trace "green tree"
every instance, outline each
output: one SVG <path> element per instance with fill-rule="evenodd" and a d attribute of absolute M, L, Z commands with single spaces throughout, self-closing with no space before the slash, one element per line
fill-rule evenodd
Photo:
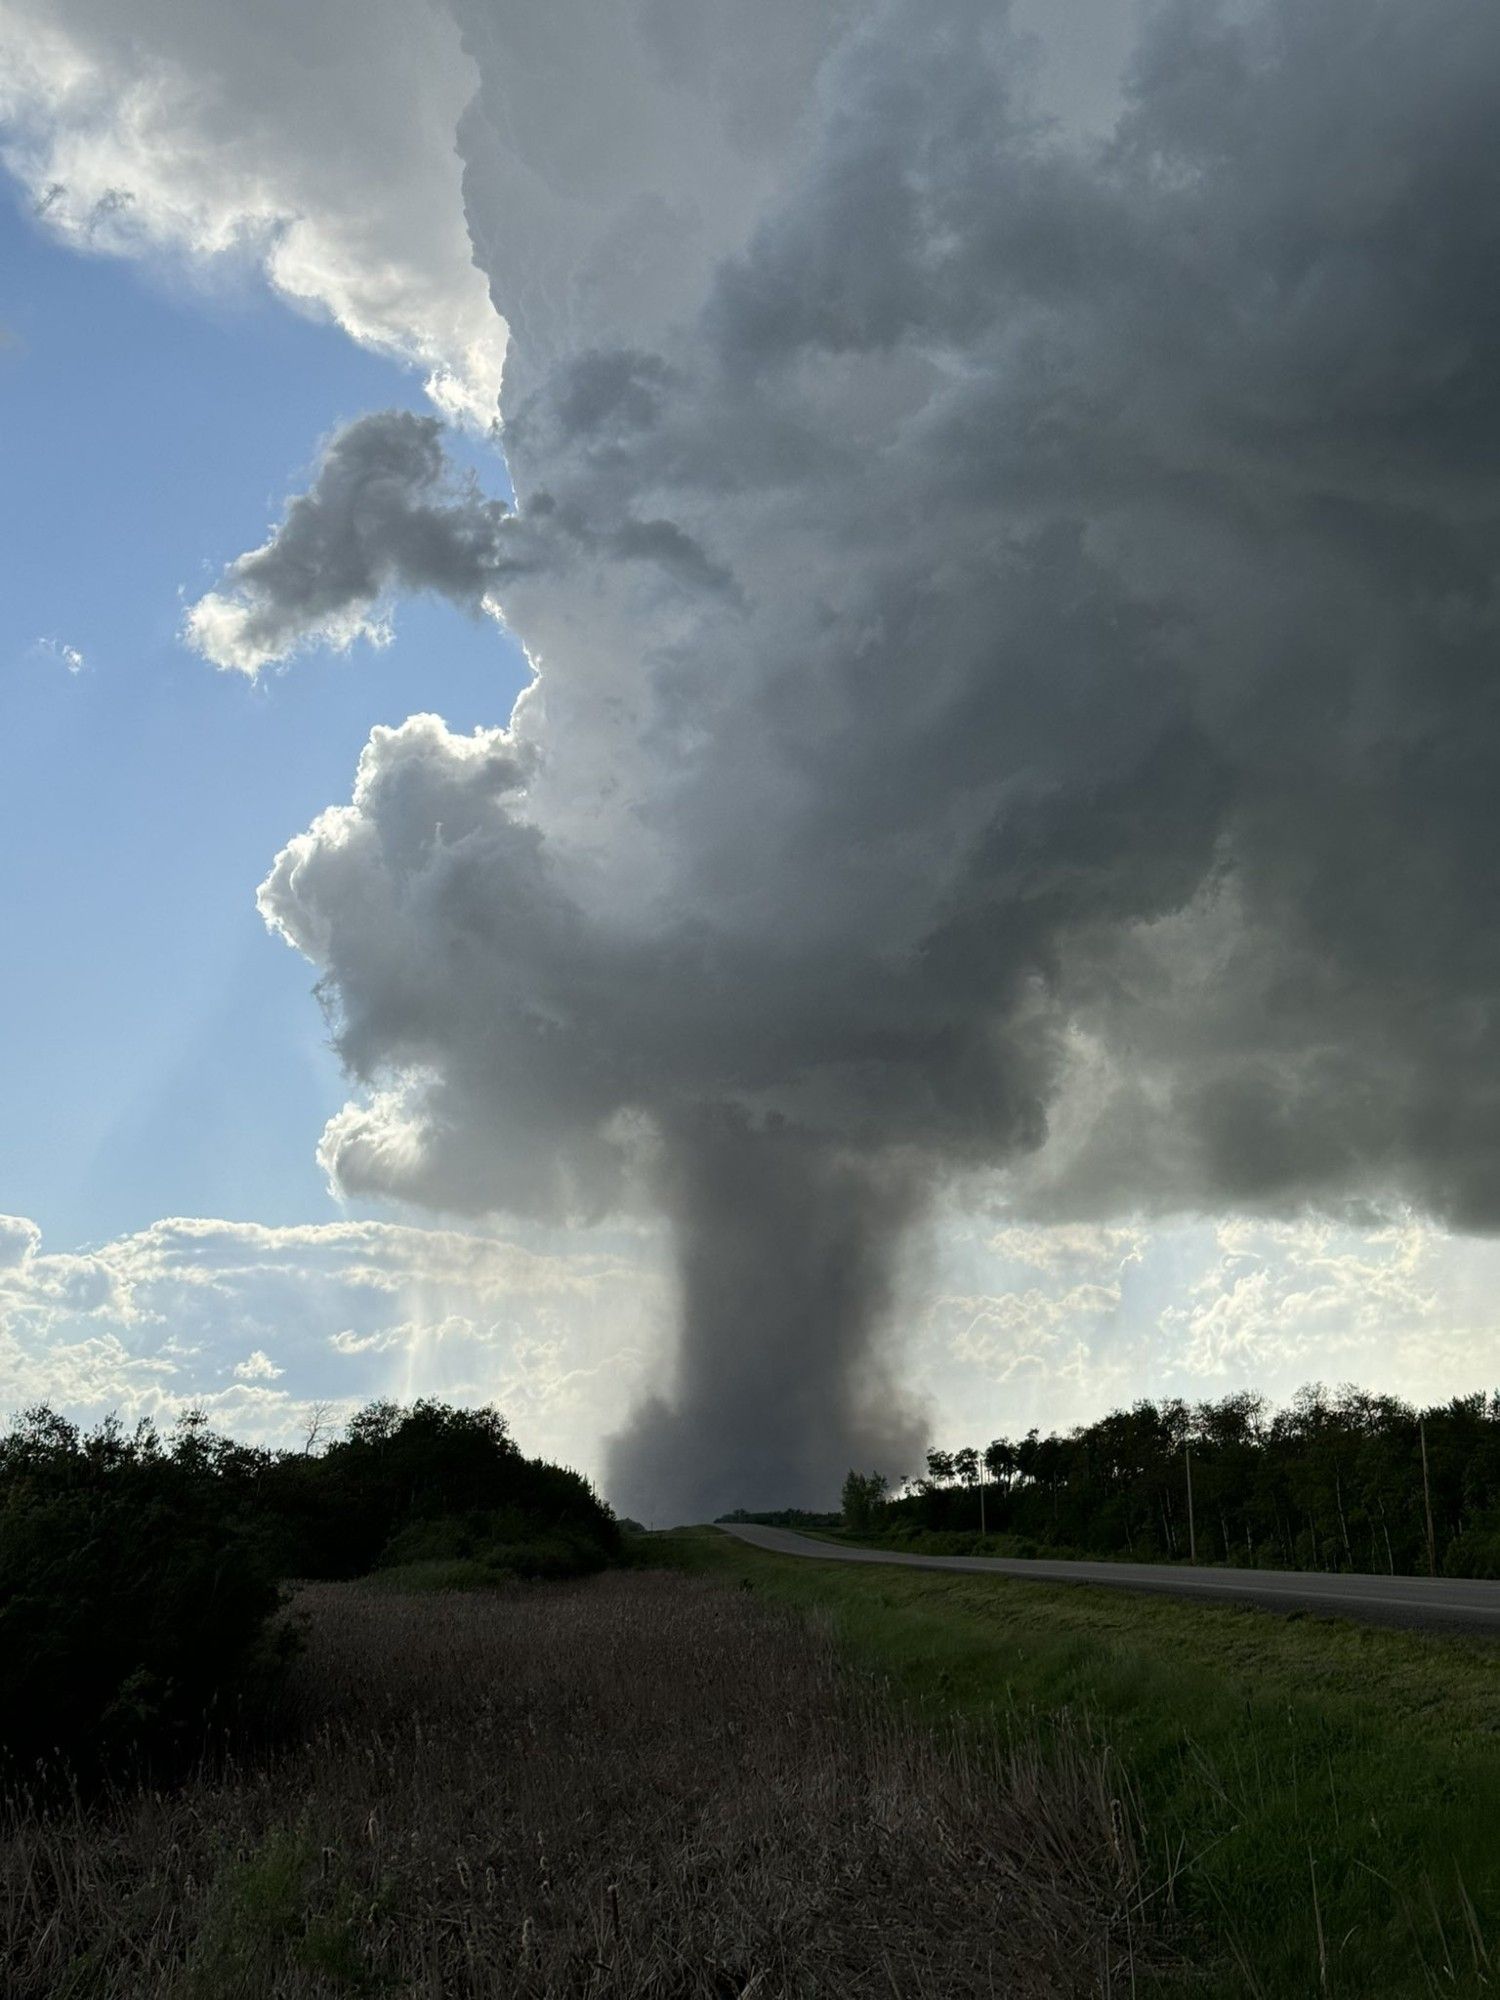
<path fill-rule="evenodd" d="M 884 1476 L 877 1472 L 862 1474 L 850 1468 L 843 1485 L 842 1494 L 842 1514 L 844 1525 L 852 1533 L 868 1533 L 876 1527 L 886 1502 L 887 1482 Z"/>

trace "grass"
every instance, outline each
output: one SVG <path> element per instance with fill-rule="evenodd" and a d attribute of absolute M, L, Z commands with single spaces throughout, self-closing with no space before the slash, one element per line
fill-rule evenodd
<path fill-rule="evenodd" d="M 359 1585 L 313 1585 L 298 1599 L 307 1641 L 291 1672 L 278 1742 L 166 1791 L 135 1787 L 48 1805 L 14 1789 L 0 1804 L 0 1988 L 8 2000 L 301 2000 L 360 1993 L 447 2000 L 780 2000 L 869 1994 L 923 2000 L 1127 1993 L 1154 1951 L 1134 1816 L 1110 1756 L 1074 1729 L 1014 1730 L 1005 1741 L 957 1722 L 923 1723 L 841 1662 L 825 1626 L 702 1578 L 637 1571 L 560 1585 L 417 1594 Z"/>
<path fill-rule="evenodd" d="M 491 1591 L 515 1579 L 482 1560 L 466 1557 L 422 1559 L 388 1566 L 374 1572 L 360 1581 L 363 1589 L 380 1594 L 406 1595 L 439 1592 Z"/>
<path fill-rule="evenodd" d="M 1107 1590 L 771 1556 L 707 1529 L 662 1538 L 665 1551 L 687 1568 L 753 1586 L 754 1594 L 829 1617 L 854 1659 L 885 1674 L 926 1713 L 1087 1723 L 1120 1756 L 1153 1839 L 1157 1879 L 1168 1886 L 1197 1968 L 1162 1987 L 1179 1995 L 1378 1996 L 1484 1993 L 1500 1985 L 1500 1652 L 1487 1644 Z"/>
<path fill-rule="evenodd" d="M 1115 1560 L 1113 1555 L 1093 1556 L 1073 1548 L 1041 1544 L 1030 1538 L 1008 1534 L 914 1528 L 883 1531 L 850 1532 L 844 1529 L 799 1530 L 811 1538 L 836 1544 L 880 1548 L 906 1553 L 1059 1560 Z"/>

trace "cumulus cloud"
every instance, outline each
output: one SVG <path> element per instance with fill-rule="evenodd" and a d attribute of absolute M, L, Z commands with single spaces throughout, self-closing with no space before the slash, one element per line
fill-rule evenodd
<path fill-rule="evenodd" d="M 504 393 L 513 514 L 451 483 L 435 434 L 376 417 L 335 439 L 309 496 L 195 615 L 205 651 L 247 668 L 368 621 L 387 589 L 416 585 L 500 608 L 538 670 L 507 726 L 460 735 L 428 715 L 371 736 L 351 799 L 287 845 L 260 892 L 265 915 L 314 964 L 358 1098 L 327 1129 L 322 1157 L 338 1187 L 463 1213 L 585 1218 L 656 1205 L 675 1227 L 683 1338 L 676 1369 L 618 1443 L 615 1491 L 634 1513 L 820 1497 L 845 1463 L 908 1458 L 923 1427 L 882 1358 L 901 1245 L 941 1189 L 1001 1170 L 1013 1217 L 1116 1225 L 1127 1211 L 1421 1211 L 1482 1230 L 1500 1220 L 1500 925 L 1494 869 L 1495 381 L 1500 16 L 1477 0 L 1170 3 L 1151 9 L 1109 117 L 1052 118 L 1034 43 L 994 0 L 845 0 L 766 6 L 451 0 L 470 90 L 457 129 L 467 238 L 513 337 Z M 364 470 L 398 440 L 397 469 L 368 487 Z"/>
<path fill-rule="evenodd" d="M 1077 1224 L 1039 1225 L 989 1234 L 975 1228 L 972 1215 L 947 1218 L 938 1260 L 945 1282 L 929 1286 L 914 1313 L 908 1363 L 938 1388 L 935 1431 L 946 1444 L 1082 1423 L 1145 1396 L 1200 1402 L 1249 1388 L 1285 1405 L 1309 1380 L 1349 1380 L 1424 1403 L 1467 1392 L 1491 1379 L 1500 1356 L 1500 1329 L 1493 1300 L 1500 1263 L 1500 1239 L 1454 1236 L 1407 1210 L 1374 1229 L 1315 1215 L 1279 1220 L 1245 1216 L 1162 1221 L 1132 1231 L 1129 1246 L 1098 1241 L 1088 1256 Z"/>
<path fill-rule="evenodd" d="M 193 605 L 186 624 L 189 640 L 212 662 L 252 674 L 313 636 L 339 648 L 380 631 L 374 615 L 382 595 L 394 588 L 438 591 L 477 610 L 500 573 L 499 550 L 507 509 L 453 478 L 443 453 L 438 421 L 399 410 L 363 417 L 330 441 L 311 491 L 294 498 L 272 540 L 234 563 L 222 588 Z"/>
<path fill-rule="evenodd" d="M 390 0 L 324 0 L 317 8 L 276 0 L 248 9 L 219 0 L 5 0 L 0 5 L 0 103 L 4 160 L 29 190 L 43 223 L 84 249 L 258 267 L 286 299 L 329 315 L 356 340 L 424 368 L 434 402 L 448 415 L 483 427 L 493 423 L 506 338 L 470 256 L 452 137 L 475 80 L 445 9 Z"/>
<path fill-rule="evenodd" d="M 1019 1369 L 1055 1366 L 1059 1342 L 1065 1336 L 1075 1343 L 1081 1334 L 1118 1312 L 1122 1298 L 1117 1286 L 1080 1285 L 1059 1294 L 1036 1289 L 977 1297 L 948 1296 L 935 1301 L 934 1312 L 960 1321 L 959 1329 L 952 1337 L 952 1351 L 958 1360 L 981 1364 L 990 1380 L 1003 1383 Z"/>
<path fill-rule="evenodd" d="M 235 1378 L 242 1382 L 270 1382 L 282 1376 L 285 1371 L 274 1363 L 263 1349 L 255 1349 L 243 1359 L 235 1364 L 232 1371 Z"/>
<path fill-rule="evenodd" d="M 42 1254 L 40 1229 L 27 1218 L 0 1216 L 0 1311 L 47 1315 L 53 1313 L 90 1318 L 108 1316 L 127 1323 L 136 1315 L 130 1285 L 108 1258 L 94 1253 Z"/>
<path fill-rule="evenodd" d="M 317 1411 L 338 1418 L 372 1397 L 433 1395 L 502 1404 L 526 1447 L 598 1469 L 592 1446 L 613 1417 L 622 1389 L 641 1380 L 655 1353 L 661 1284 L 651 1241 L 613 1231 L 582 1247 L 534 1233 L 532 1241 L 376 1222 L 270 1227 L 205 1218 L 169 1218 L 81 1253 L 49 1253 L 34 1223 L 10 1217 L 0 1226 L 0 1414 L 44 1400 L 85 1418 L 110 1412 L 168 1420 L 187 1405 L 201 1406 L 224 1429 L 275 1445 L 301 1442 Z"/>
<path fill-rule="evenodd" d="M 1138 1225 L 1060 1224 L 1049 1227 L 1010 1222 L 989 1234 L 985 1240 L 986 1251 L 1001 1262 L 1057 1277 L 1088 1278 L 1104 1273 L 1121 1273 L 1142 1260 L 1149 1241 L 1149 1233 Z"/>
<path fill-rule="evenodd" d="M 1440 1332 L 1443 1307 L 1439 1238 L 1411 1218 L 1356 1237 L 1325 1222 L 1256 1225 L 1240 1218 L 1216 1227 L 1216 1255 L 1162 1313 L 1162 1329 L 1190 1372 L 1203 1377 L 1260 1368 L 1285 1375 L 1289 1368 L 1350 1372 L 1345 1359 L 1368 1355 L 1377 1339 Z"/>
<path fill-rule="evenodd" d="M 385 601 L 395 590 L 439 593 L 473 615 L 498 613 L 498 596 L 514 578 L 545 572 L 559 580 L 599 557 L 646 568 L 678 590 L 733 597 L 732 577 L 674 522 L 625 516 L 596 528 L 578 507 L 560 507 L 546 494 L 537 496 L 524 519 L 482 492 L 473 476 L 456 473 L 444 449 L 439 421 L 401 410 L 369 414 L 345 427 L 328 442 L 311 489 L 293 499 L 267 543 L 232 563 L 220 586 L 191 607 L 185 624 L 188 641 L 212 663 L 254 675 L 302 646 L 319 643 L 343 650 L 360 636 L 380 642 L 390 635 Z"/>
<path fill-rule="evenodd" d="M 37 1225 L 29 1219 L 16 1216 L 0 1216 L 0 1271 L 14 1271 L 33 1260 L 40 1245 L 41 1235 Z"/>

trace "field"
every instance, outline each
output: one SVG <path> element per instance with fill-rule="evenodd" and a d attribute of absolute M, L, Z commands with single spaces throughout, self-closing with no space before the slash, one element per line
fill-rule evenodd
<path fill-rule="evenodd" d="M 278 1735 L 169 1789 L 118 1784 L 99 1795 L 42 1801 L 12 1787 L 0 1818 L 0 1955 L 6 2000 L 253 2000 L 358 1994 L 641 2000 L 887 1994 L 906 2000 L 1125 1993 L 1160 1953 L 1132 1812 L 1111 1756 L 1068 1726 L 995 1731 L 915 1718 L 840 1661 L 826 1627 L 717 1581 L 637 1570 L 569 1584 L 418 1594 L 357 1584 L 310 1586 L 296 1601 L 307 1634 L 276 1717 Z"/>
<path fill-rule="evenodd" d="M 1483 1993 L 1500 1979 L 1500 1652 L 1480 1644 L 1227 1607 L 1204 1607 L 1122 1592 L 773 1557 L 705 1529 L 670 1538 L 675 1558 L 689 1568 L 751 1585 L 755 1595 L 829 1616 L 853 1659 L 888 1676 L 924 1712 L 1082 1728 L 1118 1755 L 1149 1833 L 1151 1881 L 1170 1901 L 1190 1971 L 1137 1987 L 1190 1995 L 1355 1996 Z"/>
<path fill-rule="evenodd" d="M 0 1798 L 0 1963 L 6 2000 L 301 2000 L 355 1994 L 542 2000 L 776 2000 L 820 1996 L 1299 1996 L 1477 1995 L 1493 1988 L 1500 1879 L 1500 1652 L 1472 1643 L 1106 1591 L 779 1558 L 700 1529 L 648 1541 L 655 1564 L 570 1583 L 459 1590 L 451 1563 L 300 1590 L 289 1615 L 303 1635 L 272 1712 L 182 1782 L 36 1796 L 23 1782 Z"/>

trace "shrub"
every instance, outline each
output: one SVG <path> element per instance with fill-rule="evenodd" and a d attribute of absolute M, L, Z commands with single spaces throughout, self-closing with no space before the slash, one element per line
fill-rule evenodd
<path fill-rule="evenodd" d="M 594 1573 L 606 1566 L 607 1555 L 597 1538 L 574 1525 L 544 1527 L 519 1507 L 411 1522 L 391 1538 L 380 1558 L 380 1569 L 426 1563 L 466 1563 L 482 1565 L 495 1581 L 507 1578 L 558 1580 Z"/>
<path fill-rule="evenodd" d="M 175 1752 L 189 1743 L 211 1706 L 231 1693 L 261 1654 L 262 1635 L 279 1598 L 273 1580 L 224 1504 L 235 1447 L 210 1435 L 199 1420 L 187 1419 L 166 1446 L 148 1423 L 129 1434 L 110 1421 L 88 1435 L 45 1408 L 33 1410 L 0 1442 L 0 1745 L 13 1758 L 37 1758 L 59 1749 L 85 1765 L 124 1749 L 152 1755 Z"/>
<path fill-rule="evenodd" d="M 1444 1574 L 1453 1577 L 1486 1578 L 1500 1578 L 1500 1521 L 1492 1515 L 1466 1528 L 1448 1545 L 1442 1565 Z"/>
<path fill-rule="evenodd" d="M 623 1552 L 619 1526 L 582 1477 L 518 1451 L 499 1413 L 421 1402 L 408 1409 L 374 1403 L 352 1420 L 346 1437 L 319 1455 L 269 1454 L 213 1435 L 200 1416 L 185 1417 L 165 1444 L 149 1423 L 128 1434 L 112 1420 L 87 1435 L 48 1409 L 31 1410 L 0 1442 L 0 1749 L 13 1758 L 45 1757 L 56 1748 L 85 1765 L 126 1749 L 153 1757 L 188 1747 L 211 1709 L 225 1707 L 270 1653 L 265 1636 L 281 1576 L 354 1576 L 380 1564 L 417 1566 L 474 1581 L 576 1577 L 602 1568 Z"/>
<path fill-rule="evenodd" d="M 148 1423 L 128 1434 L 112 1421 L 87 1435 L 46 1408 L 31 1411 L 0 1442 L 0 1749 L 12 1758 L 46 1758 L 54 1749 L 85 1765 L 127 1750 L 153 1758 L 190 1746 L 211 1709 L 224 1709 L 272 1652 L 265 1636 L 281 1576 L 356 1576 L 382 1563 L 474 1585 L 516 1578 L 561 1579 L 597 1571 L 623 1553 L 618 1523 L 581 1476 L 520 1453 L 499 1413 L 421 1402 L 408 1409 L 373 1403 L 323 1454 L 271 1454 L 216 1437 L 198 1415 L 185 1418 L 165 1444 Z"/>
<path fill-rule="evenodd" d="M 373 1403 L 351 1420 L 346 1437 L 317 1457 L 287 1455 L 273 1463 L 261 1502 L 285 1573 L 330 1578 L 363 1574 L 382 1562 L 413 1559 L 390 1551 L 397 1537 L 412 1538 L 401 1546 L 445 1557 L 470 1554 L 484 1538 L 524 1546 L 558 1534 L 591 1552 L 587 1567 L 597 1568 L 620 1555 L 619 1524 L 581 1476 L 522 1454 L 508 1434 L 505 1419 L 492 1409 L 467 1410 L 422 1400 L 406 1410 L 391 1403 Z M 474 1525 L 503 1517 L 509 1524 L 504 1530 Z"/>

